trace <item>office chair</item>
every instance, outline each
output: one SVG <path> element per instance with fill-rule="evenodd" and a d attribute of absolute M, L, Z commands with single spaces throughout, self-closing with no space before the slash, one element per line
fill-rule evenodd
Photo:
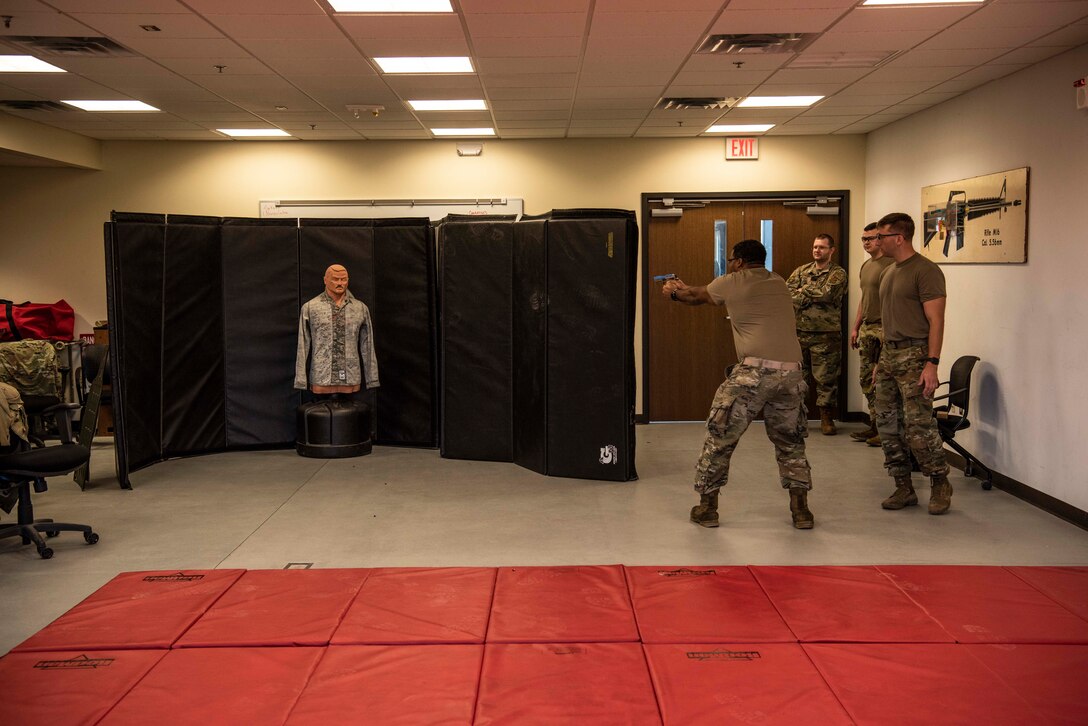
<path fill-rule="evenodd" d="M 992 489 L 993 472 L 972 454 L 955 441 L 956 432 L 970 427 L 968 416 L 972 369 L 979 360 L 978 356 L 962 356 L 953 363 L 949 380 L 938 384 L 938 388 L 948 385 L 949 391 L 943 395 L 934 397 L 934 401 L 947 399 L 949 403 L 934 408 L 938 431 L 943 441 L 962 456 L 965 462 L 964 472 L 966 476 L 974 476 L 977 469 L 985 473 L 982 486 L 986 490 Z"/>
<path fill-rule="evenodd" d="M 78 403 L 68 403 L 63 400 L 69 370 L 58 361 L 53 341 L 43 340 L 23 340 L 16 342 L 0 343 L 0 380 L 14 386 L 21 393 L 25 410 L 30 423 L 30 442 L 37 447 L 43 447 L 46 433 L 45 418 L 53 418 L 62 444 L 73 441 L 73 420 L 80 407 Z"/>
<path fill-rule="evenodd" d="M 48 559 L 53 556 L 53 550 L 47 545 L 42 533 L 51 538 L 56 536 L 62 531 L 81 531 L 87 544 L 98 543 L 99 537 L 89 525 L 56 522 L 51 519 L 35 519 L 31 497 L 31 487 L 37 494 L 47 490 L 46 477 L 69 474 L 89 460 L 89 450 L 74 443 L 42 448 L 20 450 L 0 455 L 0 490 L 15 490 L 17 502 L 17 524 L 0 524 L 0 539 L 17 536 L 21 536 L 23 544 L 34 543 L 41 558 Z"/>
<path fill-rule="evenodd" d="M 110 405 L 112 401 L 111 390 L 107 387 L 111 386 L 111 374 L 108 356 L 108 345 L 94 344 L 83 347 L 81 355 L 82 363 L 76 374 L 76 389 L 80 406 L 85 406 L 88 390 L 95 379 L 100 368 L 104 366 L 103 381 L 103 392 L 100 401 L 100 405 Z"/>

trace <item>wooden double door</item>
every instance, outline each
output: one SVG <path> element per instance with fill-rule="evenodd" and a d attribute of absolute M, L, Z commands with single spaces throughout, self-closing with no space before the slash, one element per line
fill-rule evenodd
<path fill-rule="evenodd" d="M 747 238 L 761 240 L 769 249 L 770 268 L 785 279 L 799 266 L 812 261 L 811 245 L 816 234 L 829 233 L 836 241 L 834 260 L 845 267 L 842 215 L 809 215 L 805 204 L 764 201 L 704 201 L 702 206 L 686 207 L 681 217 L 648 217 L 647 279 L 648 351 L 648 420 L 653 421 L 688 421 L 705 419 L 714 394 L 724 377 L 724 370 L 738 361 L 731 328 L 725 308 L 709 305 L 690 307 L 674 303 L 660 293 L 661 283 L 654 283 L 653 276 L 672 272 L 689 285 L 705 285 L 724 270 L 725 261 L 735 244 Z M 814 388 L 810 378 L 809 412 L 816 412 Z M 840 374 L 840 405 L 845 401 L 844 376 Z M 844 334 L 844 348 L 849 343 Z"/>

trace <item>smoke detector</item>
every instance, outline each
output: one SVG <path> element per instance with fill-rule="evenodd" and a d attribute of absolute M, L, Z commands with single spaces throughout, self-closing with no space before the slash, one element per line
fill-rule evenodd
<path fill-rule="evenodd" d="M 810 43 L 818 35 L 813 33 L 773 33 L 771 34 L 718 34 L 709 36 L 700 46 L 696 53 L 707 54 L 748 55 L 794 53 Z"/>

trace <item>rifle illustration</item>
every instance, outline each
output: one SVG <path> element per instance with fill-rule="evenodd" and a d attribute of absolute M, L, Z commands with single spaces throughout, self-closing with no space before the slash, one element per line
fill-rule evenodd
<path fill-rule="evenodd" d="M 924 212 L 924 246 L 928 247 L 934 237 L 944 241 L 943 254 L 948 258 L 953 235 L 956 240 L 956 251 L 964 247 L 964 225 L 966 220 L 973 220 L 994 213 L 1000 213 L 1009 207 L 1022 205 L 1022 200 L 1006 201 L 1007 187 L 1007 179 L 1004 179 L 998 196 L 968 199 L 965 190 L 951 190 L 944 206 L 932 205 Z"/>

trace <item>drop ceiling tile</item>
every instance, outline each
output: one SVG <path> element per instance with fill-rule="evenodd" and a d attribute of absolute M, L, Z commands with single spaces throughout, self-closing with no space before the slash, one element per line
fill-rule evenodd
<path fill-rule="evenodd" d="M 536 74 L 479 74 L 480 81 L 486 88 L 504 87 L 573 87 L 578 77 L 576 73 L 540 73 Z"/>
<path fill-rule="evenodd" d="M 376 132 L 396 130 L 419 130 L 423 128 L 421 124 L 413 120 L 403 121 L 366 120 L 359 122 L 349 122 L 347 126 L 368 136 Z"/>
<path fill-rule="evenodd" d="M 126 38 L 123 44 L 152 59 L 163 58 L 217 58 L 248 57 L 251 55 L 233 41 L 225 38 L 197 38 L 193 39 L 171 38 L 155 38 L 152 32 L 143 37 Z"/>
<path fill-rule="evenodd" d="M 381 130 L 367 131 L 359 130 L 366 138 L 371 139 L 431 139 L 432 137 L 428 131 L 421 129 L 416 130 Z"/>
<path fill-rule="evenodd" d="M 571 105 L 570 99 L 542 99 L 538 98 L 520 99 L 500 99 L 491 94 L 490 105 L 494 111 L 550 111 L 569 110 Z"/>
<path fill-rule="evenodd" d="M 662 88 L 672 80 L 673 73 L 667 72 L 657 72 L 633 74 L 607 74 L 583 72 L 579 78 L 579 86 L 585 88 L 606 86 L 619 87 L 652 85 Z"/>
<path fill-rule="evenodd" d="M 689 130 L 694 129 L 702 131 L 717 120 L 716 118 L 678 120 L 670 121 L 658 118 L 651 118 L 643 122 L 641 128 L 668 128 Z"/>
<path fill-rule="evenodd" d="M 67 13 L 86 13 L 107 11 L 113 13 L 189 13 L 189 9 L 185 7 L 175 0 L 109 0 L 107 8 L 103 8 L 104 0 L 50 0 L 50 5 L 54 7 L 59 11 Z"/>
<path fill-rule="evenodd" d="M 816 115 L 814 116 L 827 115 L 832 116 L 847 113 L 860 116 L 881 112 L 891 104 L 885 103 L 870 103 L 864 104 L 843 106 L 825 107 L 808 111 L 806 115 Z M 860 96 L 857 101 L 865 101 Z"/>
<path fill-rule="evenodd" d="M 891 29 L 906 31 L 917 31 L 922 30 L 933 31 L 942 30 L 958 22 L 978 9 L 978 5 L 964 5 L 956 7 L 919 7 L 909 8 L 887 7 L 857 7 L 845 16 L 835 27 L 835 32 L 885 32 Z"/>
<path fill-rule="evenodd" d="M 211 75 L 274 75 L 275 71 L 263 62 L 255 58 L 250 57 L 246 58 L 162 58 L 155 61 L 170 70 L 188 77 Z M 225 66 L 222 71 L 216 68 L 217 65 Z"/>
<path fill-rule="evenodd" d="M 1028 67 L 1028 64 L 1019 65 L 1007 64 L 1005 65 L 998 65 L 981 67 L 970 70 L 951 80 L 968 82 L 972 82 L 977 86 L 988 82 L 1000 78 Z"/>
<path fill-rule="evenodd" d="M 72 57 L 63 59 L 65 69 L 70 72 L 94 78 L 133 75 L 170 75 L 171 71 L 165 68 L 159 63 L 140 57 L 84 58 L 80 57 Z"/>
<path fill-rule="evenodd" d="M 1043 36 L 1032 41 L 1029 46 L 1058 46 L 1066 48 L 1075 47 L 1088 42 L 1088 24 L 1077 24 L 1066 28 Z"/>
<path fill-rule="evenodd" d="M 797 125 L 789 124 L 787 125 L 777 126 L 767 131 L 765 135 L 772 136 L 801 135 L 826 135 L 843 128 L 844 124 L 808 125 Z"/>
<path fill-rule="evenodd" d="M 567 131 L 567 138 L 588 138 L 595 137 L 618 138 L 633 136 L 638 128 L 572 128 Z"/>
<path fill-rule="evenodd" d="M 369 57 L 455 56 L 470 56 L 469 47 L 463 36 L 454 38 L 357 38 L 355 41 L 364 54 Z"/>
<path fill-rule="evenodd" d="M 7 84 L 18 89 L 39 95 L 44 98 L 56 100 L 65 99 L 116 99 L 123 98 L 123 94 L 113 91 L 107 86 L 85 79 L 67 74 L 44 74 L 5 74 Z"/>
<path fill-rule="evenodd" d="M 296 135 L 295 132 L 325 131 L 326 132 L 347 131 L 355 134 L 354 130 L 347 124 L 330 115 L 319 119 L 314 119 L 312 123 L 315 129 L 310 129 L 311 123 L 289 121 L 285 121 L 278 118 L 270 118 L 270 120 L 284 130 L 291 132 Z"/>
<path fill-rule="evenodd" d="M 1054 30 L 1076 21 L 1088 15 L 1088 0 L 1077 0 L 1070 2 L 1049 2 L 1042 8 L 1035 4 L 1018 3 L 992 4 L 983 7 L 962 21 L 958 27 L 968 30 L 987 30 L 997 28 L 1022 28 L 1037 27 L 1046 30 Z"/>
<path fill-rule="evenodd" d="M 874 68 L 826 68 L 816 69 L 782 68 L 767 78 L 766 82 L 775 84 L 786 83 L 806 84 L 815 83 L 835 83 L 844 84 L 853 82 L 871 73 Z"/>
<path fill-rule="evenodd" d="M 592 129 L 609 128 L 619 130 L 623 130 L 628 133 L 633 133 L 636 128 L 640 125 L 641 120 L 602 119 L 571 119 L 570 126 L 570 130 L 581 129 Z"/>
<path fill-rule="evenodd" d="M 337 59 L 319 58 L 267 58 L 268 67 L 286 77 L 318 78 L 323 76 L 337 79 L 341 83 L 351 84 L 361 81 L 369 83 L 379 78 L 378 73 L 365 58 L 359 56 L 348 58 Z"/>
<path fill-rule="evenodd" d="M 923 49 L 955 49 L 994 48 L 999 49 L 1019 46 L 1033 40 L 1044 33 L 1040 28 L 1005 28 L 962 30 L 957 27 L 953 27 L 939 34 L 924 44 Z"/>
<path fill-rule="evenodd" d="M 927 49 L 919 48 L 904 53 L 888 62 L 883 68 L 910 68 L 948 66 L 972 66 L 984 64 L 1007 52 L 1011 48 L 963 49 Z"/>
<path fill-rule="evenodd" d="M 361 57 L 359 50 L 347 38 L 311 39 L 246 39 L 243 46 L 254 56 L 262 58 L 347 59 L 355 59 Z"/>
<path fill-rule="evenodd" d="M 231 140 L 222 135 L 210 130 L 175 130 L 161 131 L 152 132 L 155 138 L 164 140 L 187 141 L 227 141 Z"/>
<path fill-rule="evenodd" d="M 503 131 L 498 135 L 504 139 L 520 139 L 553 138 L 564 138 L 566 135 L 566 129 L 512 129 Z"/>
<path fill-rule="evenodd" d="M 774 75 L 776 71 L 768 70 L 738 70 L 730 68 L 716 71 L 697 71 L 685 70 L 678 73 L 673 81 L 673 85 L 713 85 L 754 86 L 766 81 Z"/>
<path fill-rule="evenodd" d="M 476 65 L 478 72 L 482 75 L 495 73 L 504 74 L 526 73 L 530 74 L 545 73 L 575 73 L 579 70 L 581 63 L 577 56 L 526 58 L 519 57 L 511 58 L 484 58 L 479 60 Z"/>
<path fill-rule="evenodd" d="M 574 121 L 603 121 L 607 120 L 628 122 L 629 121 L 642 121 L 647 114 L 647 110 L 643 108 L 633 109 L 619 109 L 615 110 L 602 108 L 576 108 L 571 114 L 570 118 Z"/>
<path fill-rule="evenodd" d="M 224 0 L 185 0 L 186 5 L 203 14 L 252 14 L 257 10 L 265 14 L 286 14 L 290 15 L 309 14 L 316 15 L 325 13 L 324 9 L 314 0 L 260 0 L 260 2 L 224 2 Z"/>
<path fill-rule="evenodd" d="M 768 80 L 761 84 L 749 95 L 764 96 L 824 95 L 829 96 L 843 89 L 848 84 L 842 83 L 778 83 Z"/>
<path fill-rule="evenodd" d="M 764 110 L 756 109 L 739 109 L 735 108 L 730 110 L 722 116 L 722 123 L 785 123 L 798 115 L 797 110 L 768 109 Z"/>
<path fill-rule="evenodd" d="M 694 137 L 704 130 L 702 129 L 670 128 L 652 127 L 643 126 L 636 132 L 635 137 L 640 138 L 663 137 Z"/>
<path fill-rule="evenodd" d="M 786 10 L 820 8 L 844 8 L 858 5 L 858 0 L 731 0 L 728 6 L 730 10 Z"/>
<path fill-rule="evenodd" d="M 338 129 L 328 130 L 320 129 L 310 130 L 310 128 L 290 131 L 292 135 L 302 140 L 312 141 L 355 140 L 360 140 L 364 137 L 359 133 L 349 129 Z"/>
<path fill-rule="evenodd" d="M 617 112 L 623 111 L 648 113 L 656 103 L 656 99 L 650 102 L 643 101 L 631 102 L 620 99 L 605 99 L 593 97 L 578 98 L 572 107 L 572 113 L 587 110 L 607 110 Z"/>
<path fill-rule="evenodd" d="M 1037 63 L 1066 51 L 1065 47 L 1041 46 L 1026 46 L 1006 53 L 990 61 L 990 65 L 1020 65 Z"/>
<path fill-rule="evenodd" d="M 421 122 L 429 128 L 436 127 L 488 127 L 493 125 L 494 120 L 488 112 L 416 112 Z"/>
<path fill-rule="evenodd" d="M 573 95 L 573 89 L 562 88 L 529 89 L 512 87 L 510 88 L 497 88 L 489 90 L 488 97 L 493 100 L 553 100 L 570 99 Z"/>
<path fill-rule="evenodd" d="M 242 127 L 263 123 L 262 118 L 250 113 L 197 113 L 190 112 L 177 114 L 195 124 L 207 128 Z"/>
<path fill-rule="evenodd" d="M 203 38 L 221 38 L 225 35 L 198 15 L 141 13 L 129 14 L 103 13 L 87 13 L 74 16 L 81 22 L 99 33 L 115 39 L 119 39 L 124 44 L 128 38 L 151 38 L 158 39 L 167 38 L 180 39 Z M 151 25 L 160 28 L 156 33 L 143 30 L 142 25 Z"/>
<path fill-rule="evenodd" d="M 740 56 L 724 54 L 694 54 L 685 63 L 683 68 L 684 72 L 698 71 L 709 72 L 727 72 L 735 70 L 747 72 L 754 71 L 771 71 L 779 68 L 793 59 L 796 54 L 790 53 L 776 53 L 776 54 Z M 741 64 L 738 68 L 737 63 Z"/>
<path fill-rule="evenodd" d="M 808 113 L 789 120 L 789 125 L 832 125 L 837 124 L 841 126 L 858 121 L 865 116 L 861 114 L 843 115 L 826 115 L 810 116 Z"/>
<path fill-rule="evenodd" d="M 261 117 L 266 121 L 284 129 L 293 128 L 308 128 L 310 124 L 334 124 L 346 127 L 337 117 L 330 112 L 322 109 L 315 109 L 310 112 L 289 110 L 285 112 L 277 111 L 269 111 L 261 113 Z"/>
<path fill-rule="evenodd" d="M 123 129 L 103 129 L 99 130 L 86 131 L 83 135 L 102 140 L 116 139 L 125 140 L 155 139 L 160 138 L 154 131 Z"/>
<path fill-rule="evenodd" d="M 518 7 L 524 8 L 528 12 L 582 12 L 587 11 L 591 0 L 522 0 L 518 3 Z M 459 4 L 465 14 L 482 13 L 510 13 L 510 0 L 460 0 Z M 600 7 L 600 1 L 596 4 Z"/>
<path fill-rule="evenodd" d="M 53 12 L 21 12 L 16 9 L 8 7 L 7 3 L 0 3 L 0 12 L 5 15 L 14 15 L 10 28 L 0 25 L 0 39 L 4 36 L 95 36 L 100 34 L 92 28 L 69 17 Z"/>
<path fill-rule="evenodd" d="M 590 95 L 598 99 L 625 99 L 637 102 L 647 102 L 653 105 L 661 96 L 662 89 L 658 86 L 605 87 L 595 87 L 590 91 L 579 90 L 579 96 Z"/>
<path fill-rule="evenodd" d="M 464 38 L 464 32 L 460 20 L 456 14 L 402 14 L 398 15 L 335 15 L 337 21 L 349 36 L 360 39 L 369 38 Z"/>
<path fill-rule="evenodd" d="M 494 37 L 473 39 L 473 45 L 476 57 L 542 57 L 579 55 L 582 47 L 582 38 L 577 36 L 558 38 L 502 38 Z"/>
<path fill-rule="evenodd" d="M 886 67 L 876 70 L 865 78 L 865 82 L 869 83 L 884 82 L 920 81 L 929 81 L 933 83 L 951 79 L 973 69 L 975 66 L 935 66 L 933 67 Z"/>
<path fill-rule="evenodd" d="M 493 114 L 496 120 L 501 124 L 505 122 L 538 121 L 566 120 L 569 115 L 569 109 L 551 109 L 547 110 L 506 110 L 500 111 L 496 110 Z"/>
<path fill-rule="evenodd" d="M 545 13 L 518 12 L 514 13 L 495 13 L 466 15 L 469 32 L 473 38 L 522 38 L 567 37 L 581 35 L 584 31 L 586 23 L 586 16 L 585 12 L 563 13 Z"/>
<path fill-rule="evenodd" d="M 897 51 L 911 48 L 925 41 L 932 36 L 932 31 L 897 31 L 893 30 L 862 32 L 840 32 L 836 29 L 817 38 L 808 46 L 807 51 L 817 53 L 849 52 L 854 51 Z"/>
<path fill-rule="evenodd" d="M 743 97 L 751 94 L 757 84 L 734 85 L 718 84 L 687 85 L 682 84 L 673 84 L 664 91 L 663 96 L 670 97 L 713 97 L 718 98 Z"/>
<path fill-rule="evenodd" d="M 667 10 L 654 12 L 603 12 L 598 9 L 594 14 L 590 37 L 626 39 L 633 37 L 647 37 L 670 38 L 681 41 L 692 47 L 702 39 L 708 25 L 714 16 L 714 10 L 690 11 Z"/>
<path fill-rule="evenodd" d="M 450 98 L 452 93 L 464 98 L 481 98 L 482 90 L 479 79 L 473 75 L 441 76 L 427 76 L 406 75 L 402 76 L 383 76 L 386 82 L 391 90 L 406 99 Z"/>
<path fill-rule="evenodd" d="M 714 23 L 710 31 L 713 34 L 760 33 L 818 33 L 827 30 L 844 12 L 842 8 L 811 8 L 791 10 L 787 16 L 774 9 L 742 10 L 734 10 L 729 6 Z"/>
<path fill-rule="evenodd" d="M 931 90 L 933 83 L 924 81 L 869 82 L 868 80 L 863 80 L 850 86 L 842 92 L 854 96 L 865 96 L 870 95 L 885 96 L 898 94 L 911 95 Z"/>
<path fill-rule="evenodd" d="M 610 13 L 639 11 L 656 12 L 668 12 L 662 7 L 663 3 L 659 0 L 597 0 L 595 7 L 598 12 L 606 12 Z M 668 8 L 686 12 L 717 10 L 724 4 L 722 0 L 671 0 L 668 4 Z"/>
<path fill-rule="evenodd" d="M 316 39 L 343 38 L 343 33 L 329 17 L 322 15 L 294 15 L 255 14 L 251 15 L 206 15 L 207 19 L 225 34 L 240 41 L 256 38 L 263 39 L 278 39 L 282 38 L 301 39 Z"/>
<path fill-rule="evenodd" d="M 499 131 L 503 133 L 510 130 L 515 129 L 548 128 L 561 128 L 565 129 L 567 126 L 567 119 L 531 120 L 511 120 L 499 122 Z"/>

